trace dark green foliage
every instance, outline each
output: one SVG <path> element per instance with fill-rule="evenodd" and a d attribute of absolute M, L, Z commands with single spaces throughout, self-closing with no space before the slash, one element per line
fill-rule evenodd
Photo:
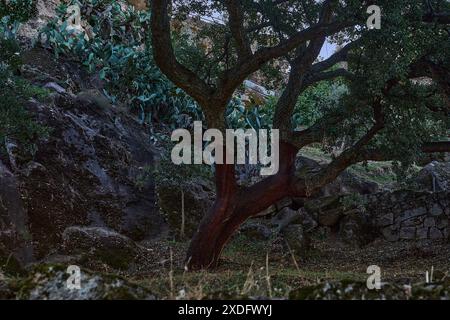
<path fill-rule="evenodd" d="M 0 85 L 2 89 L 0 92 L 0 151 L 4 151 L 6 141 L 9 140 L 15 141 L 21 144 L 26 152 L 33 154 L 36 149 L 35 142 L 41 137 L 48 135 L 48 130 L 34 121 L 23 107 L 24 103 L 31 98 L 41 99 L 47 94 L 46 91 L 36 87 L 14 74 L 14 73 L 21 65 L 19 47 L 14 37 L 14 32 L 3 24 L 0 27 L 0 53 L 1 57 L 0 66 Z"/>
<path fill-rule="evenodd" d="M 0 61 L 3 65 L 7 65 L 11 70 L 16 71 L 22 63 L 20 56 L 20 48 L 18 43 L 16 40 L 16 33 L 18 26 L 18 22 L 13 22 L 9 16 L 4 16 L 0 21 Z"/>
<path fill-rule="evenodd" d="M 340 99 L 348 92 L 347 86 L 341 81 L 337 80 L 335 81 L 330 81 L 320 82 L 313 86 L 308 88 L 299 98 L 299 100 L 295 108 L 293 116 L 294 123 L 296 127 L 301 126 L 311 126 L 329 111 L 338 108 Z"/>
<path fill-rule="evenodd" d="M 269 98 L 266 104 L 260 106 L 256 105 L 251 105 L 247 108 L 239 98 L 235 97 L 229 104 L 226 115 L 228 127 L 236 129 L 238 128 L 253 129 L 257 130 L 271 127 L 273 114 L 274 110 L 274 106 L 273 101 L 275 101 L 275 98 Z"/>
<path fill-rule="evenodd" d="M 67 23 L 59 24 L 58 20 L 65 21 L 66 17 L 67 5 L 63 5 L 58 9 L 59 15 L 43 31 L 48 45 L 54 50 L 55 54 L 69 55 L 78 59 L 92 72 L 98 73 L 101 78 L 106 82 L 105 94 L 115 103 L 124 103 L 134 112 L 138 114 L 142 123 L 152 124 L 156 122 L 161 122 L 173 128 L 188 127 L 196 120 L 204 120 L 203 113 L 195 102 L 180 89 L 174 86 L 160 71 L 154 62 L 151 47 L 149 28 L 150 13 L 136 11 L 131 8 L 123 10 L 119 3 L 112 1 L 103 1 L 89 0 L 80 2 L 82 17 L 91 27 L 94 37 L 87 39 L 84 34 L 73 34 L 67 27 Z M 271 122 L 271 115 L 274 106 L 269 102 L 263 106 L 255 106 L 246 109 L 238 98 L 231 100 L 227 113 L 227 117 L 231 127 L 250 128 L 267 128 Z M 185 36 L 180 35 L 175 36 L 176 48 L 187 57 L 191 57 L 190 64 L 195 65 L 193 50 L 198 50 L 191 47 Z M 185 50 L 190 51 L 188 55 Z"/>
<path fill-rule="evenodd" d="M 36 15 L 36 7 L 35 0 L 0 0 L 0 19 L 8 15 L 12 21 L 24 22 Z"/>
<path fill-rule="evenodd" d="M 9 70 L 3 70 L 0 70 L 0 84 L 2 88 L 0 95 L 0 150 L 3 150 L 6 140 L 12 140 L 16 141 L 22 145 L 24 150 L 33 154 L 36 150 L 35 142 L 39 139 L 48 135 L 48 129 L 37 123 L 31 118 L 28 112 L 24 109 L 23 105 L 28 98 L 33 97 L 41 97 L 46 93 L 37 89 L 25 81 L 17 78 L 11 74 Z"/>
<path fill-rule="evenodd" d="M 374 123 L 373 105 L 380 104 L 384 115 L 384 127 L 364 150 L 382 150 L 384 157 L 396 161 L 395 168 L 397 173 L 407 174 L 409 166 L 420 158 L 422 145 L 428 141 L 447 140 L 450 123 L 448 113 L 431 111 L 445 107 L 444 97 L 436 82 L 420 80 L 411 80 L 411 66 L 424 58 L 448 69 L 450 37 L 444 26 L 423 23 L 422 18 L 426 9 L 421 1 L 402 0 L 394 3 L 390 1 L 381 1 L 376 3 L 382 7 L 382 29 L 368 32 L 364 30 L 355 30 L 348 35 L 360 38 L 360 42 L 351 55 L 349 62 L 349 69 L 354 75 L 353 81 L 347 81 L 348 91 L 337 99 L 334 107 L 325 111 L 325 118 L 339 117 L 344 119 L 339 125 L 327 127 L 327 139 L 323 139 L 329 148 L 344 145 L 349 146 L 356 142 Z M 434 1 L 434 7 L 444 11 L 449 7 L 442 2 Z M 307 104 L 301 107 L 305 112 Z M 313 97 L 313 101 L 320 100 Z"/>
<path fill-rule="evenodd" d="M 49 45 L 57 55 L 61 54 L 70 55 L 78 59 L 92 72 L 97 73 L 106 83 L 105 94 L 115 103 L 125 103 L 134 112 L 139 115 L 142 123 L 151 123 L 155 120 L 179 127 L 186 126 L 186 118 L 201 119 L 201 112 L 190 98 L 166 79 L 159 70 L 153 60 L 149 32 L 149 25 L 150 13 L 136 11 L 132 8 L 123 9 L 119 2 L 90 0 L 81 2 L 81 10 L 82 18 L 91 26 L 94 36 L 89 39 L 83 33 L 75 34 L 67 29 L 67 23 L 58 24 L 58 19 L 65 21 L 66 17 L 67 5 L 62 5 L 59 9 L 59 17 L 52 21 L 43 32 Z"/>

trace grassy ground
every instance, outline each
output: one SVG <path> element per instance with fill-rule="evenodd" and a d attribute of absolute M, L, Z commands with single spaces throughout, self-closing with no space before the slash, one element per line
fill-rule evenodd
<path fill-rule="evenodd" d="M 332 236 L 326 239 L 313 239 L 312 248 L 305 257 L 294 257 L 281 247 L 281 238 L 270 241 L 255 241 L 238 234 L 226 248 L 218 268 L 211 271 L 185 272 L 183 262 L 188 242 L 163 241 L 140 243 L 147 251 L 140 255 L 139 260 L 133 268 L 124 272 L 113 270 L 101 265 L 93 266 L 81 265 L 82 270 L 91 274 L 105 275 L 109 274 L 122 276 L 130 282 L 146 288 L 159 299 L 237 299 L 254 297 L 259 298 L 286 298 L 297 289 L 306 288 L 305 293 L 312 286 L 329 282 L 354 283 L 359 281 L 363 287 L 368 275 L 366 271 L 369 265 L 378 265 L 382 272 L 381 282 L 397 285 L 425 282 L 425 272 L 434 269 L 435 279 L 442 279 L 450 275 L 450 249 L 448 243 L 432 241 L 387 243 L 383 240 L 378 240 L 362 248 L 351 246 L 340 242 Z M 0 295 L 5 275 L 0 271 Z M 65 270 L 67 264 L 61 264 L 61 270 Z M 26 286 L 19 290 L 28 290 Z"/>
<path fill-rule="evenodd" d="M 450 272 L 450 251 L 448 245 L 441 242 L 403 243 L 388 243 L 384 241 L 377 241 L 363 248 L 358 248 L 341 243 L 332 238 L 325 240 L 313 240 L 313 247 L 306 258 L 294 257 L 282 249 L 278 241 L 261 241 L 257 242 L 238 235 L 225 249 L 220 266 L 215 270 L 207 272 L 186 272 L 183 268 L 184 253 L 187 247 L 187 242 L 168 242 L 152 244 L 153 251 L 148 260 L 149 265 L 138 272 L 127 276 L 139 283 L 149 287 L 158 296 L 164 298 L 182 298 L 189 299 L 250 297 L 248 296 L 286 298 L 292 289 L 318 284 L 326 280 L 342 280 L 363 281 L 367 279 L 367 267 L 374 264 L 380 266 L 382 271 L 382 281 L 406 283 L 425 280 L 425 272 L 433 267 L 438 272 Z"/>

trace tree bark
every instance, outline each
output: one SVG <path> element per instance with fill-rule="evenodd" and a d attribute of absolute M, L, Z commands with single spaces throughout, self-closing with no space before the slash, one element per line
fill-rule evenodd
<path fill-rule="evenodd" d="M 256 215 L 278 201 L 290 195 L 292 191 L 290 187 L 294 179 L 296 148 L 286 143 L 280 142 L 280 169 L 277 174 L 269 177 L 249 188 L 239 188 L 236 183 L 234 165 L 216 165 L 216 201 L 200 224 L 198 229 L 192 240 L 187 253 L 186 264 L 188 270 L 208 269 L 216 267 L 223 249 L 231 237 L 244 222 L 249 218 Z"/>
<path fill-rule="evenodd" d="M 186 266 L 190 269 L 206 269 L 216 265 L 222 249 L 217 244 L 218 236 L 223 233 L 224 226 L 224 222 L 228 220 L 233 214 L 236 203 L 237 186 L 235 176 L 235 170 L 234 165 L 221 164 L 216 166 L 215 179 L 216 177 L 216 199 L 209 211 L 200 224 L 198 229 L 192 240 L 187 253 L 186 262 Z"/>

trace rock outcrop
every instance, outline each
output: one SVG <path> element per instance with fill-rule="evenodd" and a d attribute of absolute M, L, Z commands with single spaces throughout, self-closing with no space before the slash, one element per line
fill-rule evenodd
<path fill-rule="evenodd" d="M 155 300 L 156 298 L 149 289 L 132 283 L 120 277 L 111 275 L 94 274 L 88 271 L 80 270 L 80 288 L 73 288 L 68 286 L 68 281 L 71 274 L 67 272 L 68 268 L 56 265 L 42 265 L 31 270 L 27 276 L 16 279 L 4 279 L 4 281 L 0 281 L 0 299 L 41 300 Z"/>
<path fill-rule="evenodd" d="M 108 229 L 96 227 L 78 227 L 74 226 L 66 229 L 63 234 L 63 249 L 69 254 L 81 254 L 86 258 L 95 260 L 99 260 L 117 269 L 127 269 L 131 263 L 135 261 L 139 251 L 137 246 L 130 238 Z"/>
<path fill-rule="evenodd" d="M 410 183 L 413 187 L 419 190 L 426 190 L 435 192 L 446 191 L 450 191 L 450 162 L 441 162 L 433 161 L 425 166 L 421 171 L 417 173 Z"/>
<path fill-rule="evenodd" d="M 1 236 L 12 235 L 12 240 L 21 241 L 28 261 L 45 257 L 49 252 L 59 247 L 65 229 L 72 226 L 106 227 L 135 240 L 153 239 L 165 233 L 167 229 L 165 221 L 156 204 L 155 184 L 150 172 L 158 152 L 152 143 L 147 128 L 141 124 L 127 110 L 109 103 L 100 92 L 93 89 L 86 90 L 81 88 L 91 85 L 91 79 L 75 65 L 62 60 L 55 64 L 50 52 L 35 48 L 30 57 L 25 56 L 25 70 L 33 69 L 33 73 L 23 72 L 32 82 L 44 87 L 46 83 L 59 82 L 57 91 L 54 86 L 48 86 L 48 96 L 41 102 L 32 99 L 26 103 L 25 107 L 37 122 L 51 130 L 49 137 L 38 139 L 34 155 L 23 154 L 24 147 L 12 141 L 7 154 L 0 155 L 0 195 L 3 200 L 1 220 L 0 229 Z M 72 74 L 70 87 L 59 87 L 65 82 L 67 73 Z M 19 231 L 21 239 L 17 237 Z"/>
<path fill-rule="evenodd" d="M 18 181 L 15 176 L 0 160 L 0 264 L 5 270 L 14 272 L 20 269 L 20 266 L 32 261 L 33 257 L 33 250 L 31 242 L 29 238 L 28 223 L 27 213 L 25 212 Z"/>

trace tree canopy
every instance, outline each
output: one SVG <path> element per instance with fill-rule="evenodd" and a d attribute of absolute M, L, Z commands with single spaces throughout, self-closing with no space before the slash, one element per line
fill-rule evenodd
<path fill-rule="evenodd" d="M 216 263 L 222 247 L 239 224 L 288 194 L 308 197 L 333 180 L 350 165 L 370 160 L 396 160 L 406 164 L 415 160 L 422 152 L 444 151 L 449 149 L 448 135 L 450 103 L 450 34 L 449 30 L 450 2 L 441 0 L 351 1 L 228 0 L 222 1 L 152 0 L 152 42 L 155 61 L 168 78 L 196 100 L 203 110 L 209 127 L 223 130 L 226 126 L 225 115 L 227 104 L 244 80 L 257 74 L 264 77 L 281 79 L 275 84 L 280 93 L 273 110 L 272 128 L 279 129 L 281 138 L 280 160 L 283 164 L 279 173 L 245 190 L 236 185 L 233 165 L 216 166 L 218 201 L 200 227 L 198 235 L 194 238 L 188 258 L 193 266 L 204 267 Z M 342 81 L 347 89 L 336 99 L 330 99 L 313 124 L 299 131 L 292 118 L 302 107 L 300 99 L 309 88 L 323 81 Z M 329 145 L 344 144 L 344 149 L 328 166 L 309 176 L 295 177 L 293 166 L 295 156 L 303 147 L 316 142 L 325 142 Z M 372 4 L 381 7 L 381 29 L 368 28 L 367 23 L 370 14 L 367 10 Z M 320 59 L 320 51 L 327 41 L 341 48 L 326 59 Z M 198 30 L 187 36 L 176 25 L 192 20 Z M 239 198 L 245 193 L 245 205 Z M 201 17 L 209 17 L 211 21 L 204 22 Z M 209 241 L 208 247 L 199 243 Z M 215 231 L 218 235 L 204 235 Z"/>

